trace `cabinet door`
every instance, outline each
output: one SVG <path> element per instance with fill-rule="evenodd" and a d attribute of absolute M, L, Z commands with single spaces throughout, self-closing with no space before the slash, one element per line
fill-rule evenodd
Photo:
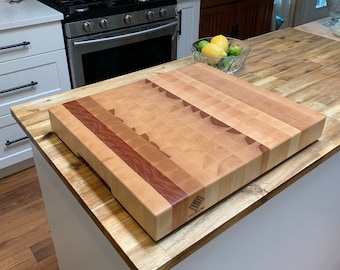
<path fill-rule="evenodd" d="M 180 18 L 180 22 L 178 38 L 177 51 L 177 58 L 185 57 L 191 55 L 191 46 L 194 41 L 198 39 L 200 6 L 200 2 L 196 0 L 191 0 L 187 1 L 178 1 L 178 5 L 177 5 L 179 13 Z"/>
<path fill-rule="evenodd" d="M 64 49 L 55 51 L 0 63 L 0 170 L 6 169 L 8 172 L 13 173 L 15 169 L 12 165 L 28 159 L 32 157 L 32 153 L 29 140 L 25 139 L 26 135 L 16 122 L 10 113 L 10 107 L 14 106 L 20 103 L 62 92 L 66 90 L 70 89 L 70 83 L 67 66 L 66 55 Z M 10 167 L 13 169 L 8 169 Z"/>
<path fill-rule="evenodd" d="M 251 37 L 263 34 L 271 30 L 271 26 L 273 7 L 273 0 L 253 0 L 251 1 L 247 1 L 239 2 L 236 9 L 237 17 L 236 22 L 237 20 L 237 37 L 241 39 L 245 39 Z"/>
<path fill-rule="evenodd" d="M 229 5 L 215 6 L 216 7 L 202 8 L 201 11 L 200 20 L 199 37 L 206 37 L 213 36 L 218 34 L 222 34 L 226 36 L 235 36 L 234 29 L 234 25 L 236 25 L 236 4 L 227 4 Z"/>
<path fill-rule="evenodd" d="M 200 29 L 199 36 L 202 37 L 212 36 L 220 34 L 241 39 L 245 39 L 271 31 L 271 26 L 273 6 L 273 0 L 249 0 L 247 1 L 240 1 L 232 3 L 224 0 L 225 4 L 201 9 L 200 22 Z"/>

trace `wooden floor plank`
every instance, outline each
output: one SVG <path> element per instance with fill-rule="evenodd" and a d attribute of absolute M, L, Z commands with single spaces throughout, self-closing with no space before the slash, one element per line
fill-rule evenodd
<path fill-rule="evenodd" d="M 6 193 L 31 182 L 37 182 L 37 179 L 34 167 L 26 170 L 21 171 L 12 175 L 6 177 L 2 179 L 0 179 L 0 196 L 1 196 L 5 193 Z"/>
<path fill-rule="evenodd" d="M 17 253 L 15 253 L 11 256 L 4 259 L 5 260 L 0 261 L 0 269 L 5 269 L 9 270 L 14 269 L 12 270 L 21 269 L 31 269 L 36 263 L 36 262 L 32 254 L 28 248 Z"/>
<path fill-rule="evenodd" d="M 2 193 L 0 199 L 0 216 L 6 215 L 8 213 L 14 210 L 24 206 L 39 199 L 41 199 L 41 193 L 40 189 L 39 184 L 36 180 L 35 182 L 29 182 L 16 187 L 13 189 L 9 191 Z"/>
<path fill-rule="evenodd" d="M 39 270 L 43 269 L 50 270 L 58 270 L 59 268 L 57 263 L 57 259 L 55 254 L 54 254 L 39 262 L 33 267 L 32 266 L 32 270 Z"/>
<path fill-rule="evenodd" d="M 40 269 L 57 270 L 58 266 L 45 209 L 35 168 L 33 167 L 7 177 L 0 180 L 0 269 Z"/>
<path fill-rule="evenodd" d="M 53 242 L 51 238 L 45 238 L 45 239 L 37 243 L 30 247 L 31 250 L 37 262 L 39 262 L 54 254 L 55 253 L 54 250 Z"/>

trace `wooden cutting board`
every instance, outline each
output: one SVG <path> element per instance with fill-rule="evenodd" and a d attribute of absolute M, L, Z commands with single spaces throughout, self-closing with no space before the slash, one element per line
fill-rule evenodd
<path fill-rule="evenodd" d="M 108 185 L 116 198 L 154 240 L 158 240 L 262 174 L 319 138 L 322 132 L 325 121 L 324 116 L 303 106 L 201 63 L 182 68 L 146 79 L 49 108 L 49 112 L 52 128 L 65 144 L 77 155 L 82 157 L 103 179 Z"/>

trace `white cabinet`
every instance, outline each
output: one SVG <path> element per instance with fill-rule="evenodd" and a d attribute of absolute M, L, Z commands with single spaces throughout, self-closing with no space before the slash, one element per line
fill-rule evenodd
<path fill-rule="evenodd" d="M 192 54 L 191 49 L 191 45 L 194 41 L 198 39 L 199 27 L 200 5 L 200 0 L 181 0 L 177 2 L 178 15 L 180 18 L 177 49 L 177 59 L 182 58 L 188 56 Z"/>
<path fill-rule="evenodd" d="M 23 131 L 15 121 L 10 112 L 10 108 L 15 105 L 37 98 L 50 95 L 67 90 L 71 88 L 61 25 L 60 21 L 56 21 L 47 23 L 24 27 L 5 30 L 0 32 L 0 143 L 0 178 L 24 168 L 17 165 L 32 159 L 32 153 L 29 141 Z"/>

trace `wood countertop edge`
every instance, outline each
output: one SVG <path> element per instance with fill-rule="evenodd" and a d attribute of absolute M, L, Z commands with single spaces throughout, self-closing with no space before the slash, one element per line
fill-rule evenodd
<path fill-rule="evenodd" d="M 12 114 L 31 139 L 32 143 L 36 146 L 78 201 L 129 266 L 133 268 L 154 269 L 167 269 L 177 264 L 184 259 L 270 199 L 279 193 L 339 151 L 338 124 L 338 119 L 328 118 L 329 125 L 325 126 L 325 132 L 319 140 L 301 151 L 276 167 L 189 222 L 168 236 L 157 242 L 152 241 L 148 236 L 121 207 L 101 181 L 86 165 L 82 160 L 73 155 L 52 131 L 48 118 L 47 108 L 53 105 L 85 95 L 82 91 L 86 88 L 86 95 L 101 91 L 107 87 L 107 83 L 113 83 L 117 86 L 144 78 L 154 73 L 165 72 L 192 63 L 192 57 L 177 60 L 169 64 L 162 65 L 102 82 L 88 87 L 79 88 L 65 93 L 44 98 L 12 107 Z M 121 234 L 124 228 L 115 235 L 116 230 L 105 225 L 106 220 L 98 210 L 100 206 L 96 200 L 99 195 L 103 200 L 103 205 L 109 208 L 115 206 L 134 233 Z M 91 191 L 81 186 L 84 176 L 96 189 Z M 137 256 L 135 250 L 139 250 Z"/>

